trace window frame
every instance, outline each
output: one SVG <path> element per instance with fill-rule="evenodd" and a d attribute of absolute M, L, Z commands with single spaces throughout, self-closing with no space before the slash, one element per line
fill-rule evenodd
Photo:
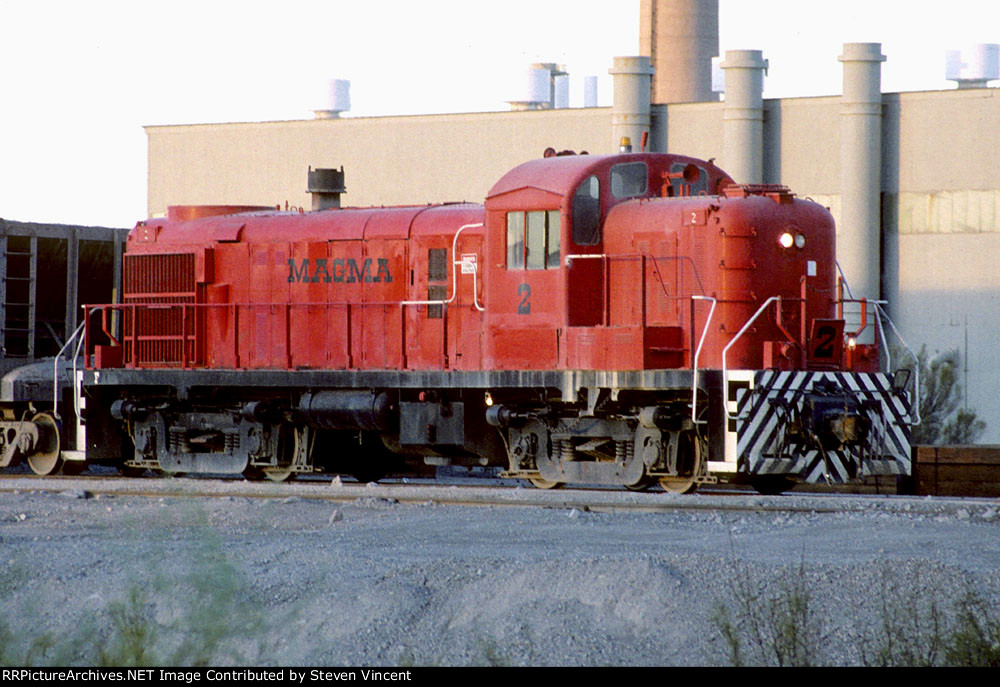
<path fill-rule="evenodd" d="M 571 208 L 572 224 L 572 242 L 578 246 L 593 246 L 601 244 L 602 240 L 603 210 L 601 203 L 602 184 L 601 179 L 596 173 L 585 178 L 577 187 L 573 195 Z"/>
<path fill-rule="evenodd" d="M 612 197 L 618 200 L 624 200 L 632 198 L 643 197 L 649 194 L 649 167 L 647 163 L 643 161 L 617 163 L 612 166 L 609 173 L 609 186 Z M 643 183 L 642 188 L 634 192 L 627 192 L 627 189 L 621 189 L 621 194 L 616 189 L 616 179 L 619 186 L 623 186 L 627 182 L 632 181 L 641 177 Z M 629 177 L 625 169 L 634 169 L 638 170 L 639 167 L 643 168 L 641 176 Z"/>
<path fill-rule="evenodd" d="M 447 257 L 448 249 L 444 248 L 429 248 L 428 253 L 427 301 L 445 300 L 447 297 L 448 261 Z M 426 315 L 427 319 L 444 319 L 444 304 L 428 304 Z"/>
<path fill-rule="evenodd" d="M 544 209 L 540 210 L 518 210 L 505 213 L 506 231 L 506 269 L 510 271 L 542 271 L 560 268 L 562 236 L 562 222 L 561 211 L 557 209 Z M 554 242 L 556 250 L 552 250 Z"/>

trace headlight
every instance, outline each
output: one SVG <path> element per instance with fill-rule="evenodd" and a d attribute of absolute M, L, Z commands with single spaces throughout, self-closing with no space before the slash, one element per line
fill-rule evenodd
<path fill-rule="evenodd" d="M 804 248 L 806 240 L 805 236 L 803 234 L 799 233 L 794 234 L 790 232 L 785 232 L 780 235 L 778 241 L 782 248 L 787 249 L 791 248 L 794 244 L 796 248 L 800 249 Z"/>

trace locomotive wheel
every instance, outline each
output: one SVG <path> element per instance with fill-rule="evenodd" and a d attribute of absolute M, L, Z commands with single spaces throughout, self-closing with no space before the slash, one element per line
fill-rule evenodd
<path fill-rule="evenodd" d="M 248 466 L 242 473 L 245 478 L 250 481 L 256 481 L 269 480 L 275 482 L 283 482 L 294 478 L 297 473 L 288 465 L 284 466 L 262 468 L 254 466 Z"/>
<path fill-rule="evenodd" d="M 143 476 L 146 470 L 143 468 L 128 466 L 120 463 L 116 466 L 120 475 L 127 477 L 139 477 Z"/>
<path fill-rule="evenodd" d="M 663 477 L 658 481 L 664 490 L 671 493 L 686 494 L 695 492 L 698 486 L 697 478 L 700 474 L 703 463 L 700 441 L 695 433 L 688 431 L 681 434 L 679 438 L 678 454 L 678 471 L 680 475 L 676 477 Z"/>
<path fill-rule="evenodd" d="M 268 480 L 274 482 L 284 482 L 294 479 L 297 473 L 289 466 L 285 467 L 267 468 L 263 470 L 264 477 Z"/>
<path fill-rule="evenodd" d="M 264 467 L 250 466 L 244 469 L 243 474 L 248 480 L 268 480 L 274 482 L 283 482 L 295 479 L 298 473 L 294 468 L 295 460 L 299 453 L 300 444 L 303 440 L 302 431 L 287 426 L 283 431 L 279 445 L 279 458 L 277 465 Z"/>
<path fill-rule="evenodd" d="M 61 468 L 63 463 L 60 453 L 60 444 L 59 429 L 55 419 L 48 413 L 38 413 L 32 418 L 32 422 L 38 426 L 39 436 L 37 445 L 33 449 L 32 455 L 28 456 L 27 461 L 32 471 L 39 475 L 50 475 L 55 473 Z"/>
<path fill-rule="evenodd" d="M 626 489 L 636 492 L 641 492 L 646 491 L 652 487 L 655 482 L 654 479 L 647 476 L 644 476 L 642 480 L 634 484 L 629 485 L 625 485 Z"/>
<path fill-rule="evenodd" d="M 794 487 L 795 482 L 783 475 L 752 475 L 750 481 L 751 485 L 760 495 L 778 495 Z"/>
<path fill-rule="evenodd" d="M 76 476 L 85 472 L 88 466 L 86 461 L 81 461 L 76 460 L 72 461 L 64 461 L 61 470 L 61 474 L 68 476 Z"/>
<path fill-rule="evenodd" d="M 245 479 L 249 481 L 258 481 L 263 480 L 265 476 L 263 470 L 257 467 L 248 466 L 243 470 L 242 474 Z"/>
<path fill-rule="evenodd" d="M 386 471 L 383 466 L 378 460 L 360 462 L 353 468 L 350 473 L 359 483 L 374 483 L 386 477 Z"/>
<path fill-rule="evenodd" d="M 534 486 L 539 489 L 548 490 L 560 488 L 564 486 L 564 483 L 552 480 L 548 480 L 541 477 L 532 477 L 527 480 Z"/>

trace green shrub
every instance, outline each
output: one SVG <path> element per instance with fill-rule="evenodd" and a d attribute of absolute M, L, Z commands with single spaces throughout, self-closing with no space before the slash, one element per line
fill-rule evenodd
<path fill-rule="evenodd" d="M 161 558 L 184 560 L 182 577 L 168 577 L 160 570 L 133 572 L 132 581 L 121 597 L 112 599 L 89 617 L 78 619 L 76 625 L 61 631 L 40 630 L 37 624 L 44 615 L 41 601 L 27 594 L 20 598 L 16 614 L 0 615 L 0 665 L 23 666 L 60 665 L 145 666 L 159 665 L 192 667 L 274 662 L 266 655 L 265 638 L 276 620 L 265 617 L 263 604 L 248 593 L 249 585 L 224 553 L 222 544 L 201 515 L 195 514 L 195 545 L 176 551 L 176 542 L 163 542 L 170 552 Z M 29 588 L 7 581 L 0 590 L 0 600 Z"/>
<path fill-rule="evenodd" d="M 883 581 L 874 626 L 855 626 L 851 634 L 857 639 L 863 665 L 881 667 L 1000 666 L 1000 613 L 981 593 L 969 587 L 960 598 L 951 598 L 944 590 L 929 583 L 924 567 L 919 565 L 913 575 L 904 576 L 885 565 L 881 577 Z M 734 597 L 729 604 L 719 603 L 710 620 L 724 643 L 728 662 L 735 666 L 804 666 L 830 664 L 834 659 L 825 653 L 825 628 L 816 610 L 803 565 L 797 575 L 763 589 L 753 588 L 746 566 L 734 565 Z"/>
<path fill-rule="evenodd" d="M 744 567 L 736 572 L 736 611 L 732 611 L 724 604 L 718 604 L 711 619 L 726 643 L 729 661 L 735 666 L 811 666 L 820 663 L 819 649 L 823 641 L 823 627 L 807 585 L 804 565 L 800 565 L 797 575 L 779 581 L 776 589 L 757 590 L 751 585 L 748 568 Z"/>

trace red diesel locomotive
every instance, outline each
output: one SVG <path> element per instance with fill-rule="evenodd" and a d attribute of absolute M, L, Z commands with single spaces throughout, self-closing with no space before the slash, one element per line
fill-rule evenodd
<path fill-rule="evenodd" d="M 908 396 L 879 366 L 879 345 L 861 345 L 846 323 L 835 258 L 835 228 L 828 210 L 779 186 L 740 186 L 713 163 L 667 153 L 614 155 L 557 155 L 524 163 L 500 178 L 482 205 L 458 204 L 379 208 L 339 208 L 335 169 L 309 173 L 335 175 L 333 186 L 313 199 L 335 206 L 311 212 L 208 206 L 171 208 L 167 218 L 139 222 L 127 240 L 122 304 L 89 307 L 84 384 L 92 410 L 86 423 L 105 438 L 114 430 L 125 437 L 125 467 L 173 472 L 241 473 L 280 479 L 299 473 L 344 472 L 368 481 L 413 462 L 497 466 L 542 488 L 569 482 L 686 491 L 721 478 L 747 478 L 764 491 L 777 491 L 797 480 L 842 482 L 871 475 L 909 475 Z M 98 457 L 103 450 L 93 438 L 88 448 Z"/>

